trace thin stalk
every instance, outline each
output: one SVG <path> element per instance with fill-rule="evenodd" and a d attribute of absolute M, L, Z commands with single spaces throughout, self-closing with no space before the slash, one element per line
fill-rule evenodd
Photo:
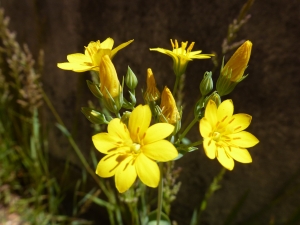
<path fill-rule="evenodd" d="M 91 169 L 91 168 L 75 142 L 72 136 L 70 135 L 66 137 L 73 148 L 78 157 L 88 173 L 89 173 L 99 186 L 108 198 L 109 194 L 110 195 L 108 191 L 104 185 L 99 179 L 95 173 L 93 169 Z M 58 123 L 65 127 L 65 126 L 62 120 L 46 94 L 43 89 L 40 88 L 43 98 L 49 108 L 56 119 Z"/>
<path fill-rule="evenodd" d="M 204 198 L 201 203 L 199 209 L 197 218 L 197 222 L 196 224 L 200 225 L 200 221 L 203 210 L 204 212 L 207 206 L 209 198 L 214 194 L 214 192 L 220 188 L 220 186 L 219 184 L 222 179 L 224 174 L 226 171 L 227 170 L 223 167 L 222 167 L 218 175 L 214 177 L 214 178 L 212 182 L 209 187 L 204 196 Z"/>
<path fill-rule="evenodd" d="M 185 146 L 187 147 L 192 147 L 200 145 L 203 143 L 203 140 L 199 140 L 199 141 L 192 143 L 188 145 Z"/>
<path fill-rule="evenodd" d="M 160 173 L 161 174 L 158 190 L 158 201 L 157 212 L 157 216 L 156 221 L 157 219 L 157 225 L 159 225 L 161 218 L 162 205 L 163 197 L 163 172 L 162 167 L 163 165 L 160 161 L 159 165 Z"/>
<path fill-rule="evenodd" d="M 179 81 L 181 76 L 176 76 L 176 80 L 174 86 L 172 94 L 173 94 L 174 97 L 174 99 L 178 88 Z"/>
<path fill-rule="evenodd" d="M 179 137 L 177 141 L 175 142 L 178 143 L 186 136 L 186 135 L 189 131 L 194 125 L 198 120 L 197 118 L 194 118 L 190 123 L 186 129 L 184 131 Z"/>

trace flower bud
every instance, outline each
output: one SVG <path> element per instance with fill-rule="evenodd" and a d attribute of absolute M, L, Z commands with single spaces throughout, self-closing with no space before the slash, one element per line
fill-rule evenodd
<path fill-rule="evenodd" d="M 212 72 L 205 72 L 204 76 L 200 84 L 200 91 L 202 95 L 202 96 L 206 96 L 208 94 L 212 91 L 213 87 Z"/>
<path fill-rule="evenodd" d="M 102 57 L 102 58 L 100 66 L 100 74 L 99 72 L 100 80 L 101 84 L 100 89 L 102 93 L 104 98 L 108 98 L 108 92 L 111 96 L 112 97 L 114 98 L 118 96 L 120 92 L 120 84 L 118 79 L 116 70 L 111 60 L 108 55 L 106 55 Z"/>
<path fill-rule="evenodd" d="M 166 87 L 165 87 L 162 93 L 161 98 L 161 103 L 160 107 L 162 111 L 162 116 L 161 114 L 160 121 L 163 122 L 167 122 L 171 124 L 173 124 L 177 123 L 180 119 L 180 115 L 176 106 L 176 103 L 172 94 L 170 90 Z"/>
<path fill-rule="evenodd" d="M 244 77 L 244 72 L 247 67 L 250 58 L 252 46 L 252 44 L 250 41 L 246 41 L 243 45 L 240 46 L 226 64 L 226 65 L 221 67 L 221 73 L 217 82 L 216 88 L 221 97 L 228 94 L 233 91 L 236 85 L 244 79 L 247 77 L 245 75 Z"/>
<path fill-rule="evenodd" d="M 160 93 L 156 86 L 156 82 L 152 71 L 149 67 L 147 70 L 147 88 L 145 92 L 144 93 L 144 99 L 146 103 L 147 103 L 158 100 L 160 97 Z"/>
<path fill-rule="evenodd" d="M 214 92 L 209 96 L 205 99 L 205 106 L 206 108 L 206 104 L 210 101 L 208 100 L 212 100 L 216 103 L 217 107 L 221 104 L 221 99 L 219 94 L 215 91 L 216 92 Z"/>
<path fill-rule="evenodd" d="M 133 72 L 129 66 L 128 65 L 128 69 L 125 77 L 125 83 L 130 90 L 134 90 L 136 87 L 138 83 L 137 77 L 136 76 Z"/>
<path fill-rule="evenodd" d="M 121 107 L 123 102 L 122 89 L 119 82 L 115 68 L 109 56 L 105 55 L 104 57 L 103 55 L 100 65 L 99 75 L 100 77 L 100 90 L 103 96 L 103 99 L 106 106 L 110 111 L 115 113 L 118 112 Z"/>

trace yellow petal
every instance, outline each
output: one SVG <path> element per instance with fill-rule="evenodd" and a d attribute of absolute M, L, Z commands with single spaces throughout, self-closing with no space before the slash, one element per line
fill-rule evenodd
<path fill-rule="evenodd" d="M 118 167 L 122 161 L 126 159 L 127 155 L 113 154 L 109 154 L 102 158 L 100 162 L 98 164 L 96 170 L 96 174 L 97 174 L 101 177 L 107 178 L 108 177 L 114 176 L 116 172 Z"/>
<path fill-rule="evenodd" d="M 129 119 L 128 126 L 130 132 L 131 138 L 135 143 L 139 143 L 149 126 L 151 121 L 151 111 L 148 105 L 140 105 L 136 107 L 132 112 Z"/>
<path fill-rule="evenodd" d="M 98 49 L 96 53 L 91 56 L 93 64 L 94 65 L 99 66 L 101 62 L 103 56 L 108 55 L 109 57 L 111 50 L 109 49 Z"/>
<path fill-rule="evenodd" d="M 216 104 L 213 100 L 209 100 L 209 101 L 206 107 L 205 112 L 205 117 L 211 125 L 213 128 L 216 125 L 217 121 L 217 108 Z"/>
<path fill-rule="evenodd" d="M 100 133 L 93 136 L 92 135 L 92 140 L 96 149 L 105 154 L 108 154 L 110 150 L 118 147 L 117 142 L 123 141 L 117 136 L 114 136 L 107 133 Z"/>
<path fill-rule="evenodd" d="M 170 124 L 166 123 L 156 123 L 148 128 L 144 139 L 143 144 L 146 145 L 156 141 L 161 140 L 169 136 L 174 130 L 174 126 Z"/>
<path fill-rule="evenodd" d="M 116 170 L 115 179 L 116 187 L 120 193 L 122 193 L 129 189 L 135 181 L 137 176 L 137 171 L 136 173 L 135 165 L 133 162 L 133 158 L 134 157 L 130 156 L 123 160 L 118 168 L 117 172 Z"/>
<path fill-rule="evenodd" d="M 224 101 L 218 106 L 217 113 L 218 121 L 223 122 L 228 122 L 229 120 L 233 114 L 234 108 L 233 103 L 231 99 L 229 99 Z"/>
<path fill-rule="evenodd" d="M 68 70 L 72 70 L 76 72 L 84 72 L 90 70 L 92 70 L 96 67 L 92 66 L 82 65 L 78 64 L 65 62 L 66 63 L 57 63 L 57 66 L 61 69 Z"/>
<path fill-rule="evenodd" d="M 131 140 L 129 132 L 125 124 L 121 122 L 121 120 L 117 118 L 111 120 L 108 125 L 108 133 L 115 136 L 119 137 L 121 140 L 126 141 L 130 141 L 131 143 Z"/>
<path fill-rule="evenodd" d="M 258 143 L 259 141 L 255 136 L 250 133 L 245 131 L 240 131 L 242 132 L 226 135 L 231 138 L 231 142 L 235 145 L 243 148 L 247 148 L 252 147 Z"/>
<path fill-rule="evenodd" d="M 245 129 L 250 125 L 252 117 L 250 115 L 246 114 L 239 113 L 241 114 L 236 114 L 232 116 L 229 122 L 229 126 L 232 133 L 237 133 Z"/>
<path fill-rule="evenodd" d="M 167 54 L 167 52 L 171 52 L 171 51 L 161 48 L 150 48 L 150 51 L 157 51 L 164 54 Z M 172 54 L 174 54 L 173 52 Z"/>
<path fill-rule="evenodd" d="M 153 143 L 142 146 L 142 147 L 141 151 L 148 157 L 154 160 L 161 161 L 159 162 L 164 162 L 172 160 L 178 156 L 178 153 L 176 149 L 173 145 L 173 144 L 166 140 L 162 140 L 154 142 Z"/>
<path fill-rule="evenodd" d="M 86 55 L 85 55 L 81 53 L 73 53 L 75 54 L 71 54 L 67 55 L 67 58 L 70 63 L 76 63 L 80 64 L 81 62 L 81 64 L 86 63 L 92 63 L 91 58 Z"/>
<path fill-rule="evenodd" d="M 160 171 L 158 166 L 156 162 L 150 159 L 142 153 L 136 158 L 135 164 L 137 173 L 141 181 L 146 185 L 153 188 L 157 187 L 160 179 Z"/>
<path fill-rule="evenodd" d="M 107 38 L 106 40 L 100 43 L 100 48 L 103 49 L 110 49 L 111 50 L 113 46 L 114 42 L 115 41 L 111 38 Z"/>
<path fill-rule="evenodd" d="M 239 162 L 244 163 L 250 163 L 252 162 L 252 158 L 250 154 L 247 149 L 232 147 L 230 147 L 228 152 L 233 159 Z"/>
<path fill-rule="evenodd" d="M 121 44 L 115 48 L 111 51 L 111 56 L 109 57 L 113 58 L 117 52 L 123 48 L 124 48 L 134 41 L 135 40 L 132 40 L 128 41 L 124 43 Z"/>
<path fill-rule="evenodd" d="M 217 151 L 217 158 L 219 162 L 220 162 L 222 166 L 229 170 L 232 170 L 234 167 L 234 161 L 229 154 L 226 153 L 224 149 L 220 148 L 218 148 Z"/>
<path fill-rule="evenodd" d="M 208 138 L 204 139 L 203 144 L 203 145 L 205 153 L 206 154 L 208 158 L 213 159 L 216 157 L 216 153 L 217 149 L 215 143 L 216 142 L 211 139 Z"/>
<path fill-rule="evenodd" d="M 202 137 L 204 138 L 208 138 L 210 133 L 211 133 L 212 129 L 211 125 L 210 124 L 207 119 L 208 118 L 203 117 L 200 121 L 199 125 L 199 129 Z"/>

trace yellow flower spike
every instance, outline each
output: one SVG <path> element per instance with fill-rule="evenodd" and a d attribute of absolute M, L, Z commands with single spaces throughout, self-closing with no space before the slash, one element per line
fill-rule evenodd
<path fill-rule="evenodd" d="M 175 126 L 165 123 L 158 123 L 150 126 L 151 116 L 151 111 L 148 105 L 138 105 L 132 112 L 129 118 L 128 127 L 117 118 L 111 120 L 108 126 L 108 132 L 96 134 L 92 138 L 94 144 L 97 150 L 107 155 L 101 159 L 97 166 L 96 171 L 97 174 L 102 177 L 110 177 L 115 176 L 115 182 L 117 189 L 121 194 L 130 188 L 138 176 L 143 183 L 150 187 L 157 187 L 160 179 L 160 171 L 156 161 L 164 162 L 172 160 L 178 156 L 178 152 L 171 142 L 164 140 L 167 137 L 173 132 Z"/>
<path fill-rule="evenodd" d="M 228 94 L 232 92 L 236 85 L 244 79 L 247 77 L 245 75 L 244 77 L 244 72 L 248 65 L 249 60 L 251 54 L 252 44 L 249 40 L 245 42 L 244 43 L 244 44 L 239 47 L 226 64 L 226 65 L 221 68 L 221 73 L 217 81 L 216 88 L 220 96 L 223 96 Z"/>
<path fill-rule="evenodd" d="M 180 115 L 177 108 L 175 100 L 170 90 L 166 87 L 165 87 L 162 93 L 161 98 L 161 103 L 160 107 L 162 111 L 162 115 L 164 115 L 160 117 L 160 121 L 163 122 L 167 122 L 171 124 L 173 124 L 178 123 L 176 122 L 180 120 Z M 167 121 L 164 120 L 166 119 Z"/>
<path fill-rule="evenodd" d="M 95 42 L 90 42 L 86 48 L 85 46 L 85 53 L 83 54 L 81 53 L 77 53 L 71 54 L 67 56 L 68 62 L 62 63 L 58 63 L 57 66 L 62 69 L 67 70 L 71 70 L 75 72 L 83 72 L 91 70 L 99 71 L 99 67 L 101 62 L 102 56 L 107 55 L 112 59 L 118 51 L 130 44 L 133 40 L 124 43 L 113 49 L 114 40 L 111 38 L 107 38 L 106 40 L 101 43 L 99 40 Z"/>
<path fill-rule="evenodd" d="M 205 59 L 210 58 L 215 55 L 211 54 L 199 54 L 203 51 L 200 50 L 196 51 L 192 51 L 195 42 L 192 42 L 186 51 L 186 48 L 189 42 L 182 42 L 180 48 L 176 39 L 175 40 L 175 45 L 172 39 L 170 39 L 173 50 L 171 51 L 166 49 L 160 48 L 150 48 L 150 51 L 157 51 L 170 56 L 173 60 L 173 69 L 176 76 L 180 76 L 185 73 L 185 71 L 189 61 L 191 61 L 194 59 Z"/>
<path fill-rule="evenodd" d="M 105 55 L 106 56 L 103 56 L 101 61 L 99 74 L 100 78 L 100 84 L 101 82 L 100 89 L 101 93 L 102 93 L 104 98 L 108 99 L 109 97 L 108 93 L 112 96 L 110 97 L 116 98 L 120 93 L 120 89 L 121 89 L 119 80 L 117 74 L 116 70 L 109 56 Z"/>
<path fill-rule="evenodd" d="M 232 71 L 230 79 L 231 81 L 236 82 L 240 81 L 243 77 L 245 69 L 247 68 L 251 53 L 252 46 L 252 42 L 248 40 L 249 41 L 244 42 L 244 44 L 239 47 L 226 64 L 223 68 L 221 72 L 221 74 L 230 73 L 228 72 Z"/>
<path fill-rule="evenodd" d="M 199 127 L 200 133 L 203 138 L 203 145 L 206 155 L 211 159 L 217 158 L 221 165 L 231 171 L 234 167 L 234 160 L 243 163 L 249 163 L 253 161 L 246 147 L 247 148 L 255 146 L 259 141 L 255 136 L 248 132 L 244 131 L 251 123 L 251 116 L 246 114 L 233 114 L 234 107 L 231 100 L 224 100 L 218 108 L 215 101 L 209 100 L 205 110 L 205 116 L 200 120 Z"/>
<path fill-rule="evenodd" d="M 146 79 L 147 84 L 147 88 L 145 92 L 144 93 L 144 98 L 147 103 L 158 100 L 160 97 L 160 93 L 156 86 L 156 82 L 152 71 L 149 67 L 147 70 L 147 81 Z"/>

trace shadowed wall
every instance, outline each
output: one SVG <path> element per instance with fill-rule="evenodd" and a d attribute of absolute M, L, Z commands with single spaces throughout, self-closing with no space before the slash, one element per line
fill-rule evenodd
<path fill-rule="evenodd" d="M 119 77 L 125 76 L 128 64 L 139 78 L 140 88 L 144 87 L 147 68 L 151 67 L 157 79 L 158 86 L 162 89 L 164 85 L 172 87 L 175 80 L 173 75 L 171 58 L 156 52 L 149 52 L 149 47 L 161 47 L 171 49 L 168 39 L 175 38 L 181 41 L 196 41 L 194 50 L 202 49 L 204 53 L 216 52 L 221 57 L 221 44 L 227 33 L 227 27 L 237 15 L 244 2 L 239 0 L 225 1 L 220 0 L 206 1 L 191 0 L 187 1 L 148 1 L 134 0 L 130 1 L 62 0 L 22 0 L 8 0 L 0 2 L 6 13 L 11 19 L 10 28 L 17 31 L 17 39 L 22 43 L 27 43 L 35 57 L 40 49 L 45 50 L 45 65 L 42 79 L 44 87 L 65 123 L 68 129 L 72 131 L 81 148 L 88 154 L 91 147 L 91 132 L 90 124 L 80 112 L 80 107 L 87 106 L 87 99 L 94 99 L 84 81 L 91 78 L 88 73 L 79 74 L 58 69 L 55 63 L 66 61 L 67 54 L 83 51 L 83 46 L 87 46 L 90 41 L 101 40 L 112 37 L 117 45 L 131 39 L 136 39 L 130 46 L 120 51 L 114 60 Z M 276 0 L 272 1 L 256 1 L 250 11 L 252 18 L 239 32 L 236 40 L 248 39 L 254 42 L 246 80 L 239 84 L 234 92 L 226 98 L 233 98 L 236 113 L 248 113 L 254 117 L 248 131 L 256 135 L 261 142 L 249 151 L 254 159 L 252 164 L 236 164 L 234 171 L 226 173 L 220 190 L 213 196 L 203 217 L 203 224 L 221 224 L 234 205 L 245 192 L 249 191 L 245 206 L 238 215 L 236 223 L 244 221 L 273 199 L 280 188 L 291 176 L 299 170 L 300 152 L 298 141 L 300 137 L 299 122 L 300 109 L 297 95 L 300 89 L 299 63 L 300 9 L 300 2 L 296 0 L 284 1 Z M 219 162 L 207 159 L 200 145 L 200 150 L 187 155 L 176 163 L 183 168 L 180 179 L 183 183 L 177 199 L 173 205 L 171 216 L 181 225 L 189 224 L 188 220 L 192 214 L 193 209 L 197 207 L 211 181 L 221 168 Z M 213 63 L 209 60 L 196 60 L 190 63 L 187 70 L 185 92 L 187 98 L 185 112 L 192 108 L 199 95 L 198 87 L 205 71 L 213 69 Z M 61 132 L 54 127 L 48 127 L 51 152 L 60 160 L 71 159 L 75 164 L 77 160 Z M 261 216 L 261 224 L 266 224 L 272 219 L 279 222 L 288 218 L 299 205 L 300 195 L 293 195 L 284 202 Z M 44 120 L 56 121 L 44 106 Z M 193 139 L 200 135 L 195 127 Z M 293 181 L 299 186 L 300 180 L 297 176 Z M 219 75 L 217 71 L 213 76 L 215 80 Z"/>

